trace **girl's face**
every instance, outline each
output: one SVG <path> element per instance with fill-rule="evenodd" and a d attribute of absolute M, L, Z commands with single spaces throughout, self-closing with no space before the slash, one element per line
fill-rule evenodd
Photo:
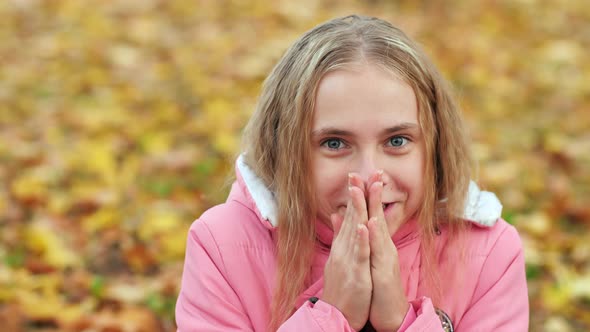
<path fill-rule="evenodd" d="M 343 216 L 348 199 L 348 174 L 352 172 L 359 174 L 367 188 L 369 178 L 379 170 L 383 171 L 382 177 L 384 186 L 382 198 L 385 216 L 391 234 L 402 224 L 416 214 L 423 198 L 424 187 L 425 149 L 422 134 L 418 123 L 416 98 L 411 86 L 374 66 L 363 64 L 344 70 L 337 70 L 326 75 L 321 81 L 317 92 L 312 134 L 314 179 L 318 200 L 319 218 L 330 226 L 330 214 L 338 212 Z"/>

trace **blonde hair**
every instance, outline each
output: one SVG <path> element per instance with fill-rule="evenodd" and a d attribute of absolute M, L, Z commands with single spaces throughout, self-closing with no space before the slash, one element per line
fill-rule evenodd
<path fill-rule="evenodd" d="M 316 90 L 321 80 L 327 73 L 362 61 L 378 66 L 403 80 L 413 88 L 418 104 L 418 118 L 425 140 L 426 165 L 425 170 L 425 197 L 418 213 L 422 243 L 423 265 L 432 286 L 433 298 L 437 299 L 441 295 L 434 269 L 434 235 L 440 223 L 447 223 L 451 236 L 460 234 L 465 226 L 460 218 L 468 186 L 470 169 L 470 159 L 459 110 L 444 79 L 423 52 L 402 31 L 383 20 L 355 15 L 329 21 L 314 28 L 306 33 L 290 47 L 265 81 L 257 107 L 244 131 L 245 161 L 276 195 L 278 205 L 277 276 L 271 311 L 270 330 L 275 330 L 293 313 L 295 301 L 305 286 L 315 244 L 316 201 L 311 163 L 311 134 Z"/>

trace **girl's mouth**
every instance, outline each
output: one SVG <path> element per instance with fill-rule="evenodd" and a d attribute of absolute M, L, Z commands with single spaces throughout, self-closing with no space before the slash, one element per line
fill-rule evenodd
<path fill-rule="evenodd" d="M 382 203 L 382 205 L 384 213 L 390 209 L 394 204 L 393 202 L 389 203 Z"/>

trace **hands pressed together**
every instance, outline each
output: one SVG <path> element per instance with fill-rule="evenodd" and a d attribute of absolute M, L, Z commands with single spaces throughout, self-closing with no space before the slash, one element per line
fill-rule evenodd
<path fill-rule="evenodd" d="M 324 287 L 322 300 L 334 306 L 340 310 L 354 329 L 358 331 L 369 321 L 376 331 L 397 331 L 408 309 L 400 276 L 397 250 L 391 238 L 385 218 L 381 199 L 383 188 L 381 173 L 376 173 L 369 179 L 367 188 L 357 175 L 351 174 L 349 178 L 349 199 L 344 217 L 333 213 L 331 220 L 334 231 L 334 237 L 329 258 L 324 269 Z"/>

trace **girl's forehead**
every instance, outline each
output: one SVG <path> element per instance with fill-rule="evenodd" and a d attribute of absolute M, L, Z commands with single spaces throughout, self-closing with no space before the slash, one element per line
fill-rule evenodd
<path fill-rule="evenodd" d="M 402 122 L 417 122 L 417 102 L 413 89 L 405 82 L 373 66 L 367 66 L 349 70 L 340 70 L 329 73 L 320 83 L 317 91 L 314 112 L 314 127 L 322 126 L 347 125 L 352 126 L 374 122 L 373 126 L 382 125 L 389 125 Z"/>
<path fill-rule="evenodd" d="M 375 65 L 370 63 L 353 63 L 353 64 L 330 71 L 325 74 L 319 82 L 316 92 L 316 101 L 321 98 L 325 98 L 344 91 L 349 93 L 353 97 L 364 92 L 371 92 L 375 95 L 386 93 L 390 93 L 394 90 L 414 95 L 414 90 L 402 76 L 402 75 L 392 70 L 388 70 L 379 65 Z M 403 86 L 403 90 L 398 88 Z"/>

